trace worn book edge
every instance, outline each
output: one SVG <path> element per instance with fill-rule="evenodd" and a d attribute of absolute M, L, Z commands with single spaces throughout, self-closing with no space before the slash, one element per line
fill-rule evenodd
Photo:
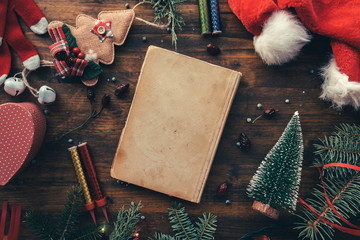
<path fill-rule="evenodd" d="M 226 123 L 227 118 L 231 108 L 233 101 L 235 97 L 238 86 L 240 82 L 240 79 L 242 75 L 240 72 L 233 71 L 233 72 L 230 76 L 230 78 L 234 78 L 232 89 L 229 94 L 227 99 L 224 104 L 222 115 L 222 119 L 219 120 L 219 125 L 218 132 L 214 134 L 212 146 L 208 157 L 209 161 L 207 161 L 207 166 L 204 166 L 204 170 L 202 176 L 200 176 L 197 194 L 195 192 L 193 197 L 191 201 L 194 202 L 199 203 L 201 199 L 202 194 L 205 187 L 206 182 L 215 156 L 222 134 L 224 128 Z M 201 178 L 203 179 L 201 182 Z"/>
<path fill-rule="evenodd" d="M 235 97 L 236 93 L 242 74 L 234 70 L 229 69 L 225 68 L 232 72 L 229 78 L 233 78 L 231 90 L 224 104 L 222 116 L 219 121 L 219 127 L 218 131 L 214 135 L 212 142 L 212 147 L 210 148 L 208 157 L 207 164 L 208 165 L 204 164 L 204 169 L 202 173 L 199 177 L 197 190 L 194 194 L 191 199 L 184 199 L 192 202 L 199 203 L 213 162 L 220 139 L 231 107 L 233 101 Z M 141 83 L 142 76 L 146 61 L 150 52 L 154 49 L 160 49 L 164 51 L 172 52 L 173 54 L 180 55 L 187 58 L 203 62 L 208 64 L 214 67 L 225 69 L 223 67 L 213 64 L 191 57 L 175 52 L 154 46 L 150 45 L 145 56 L 138 80 L 137 84 L 133 98 L 133 102 L 136 97 L 138 93 L 138 87 Z M 121 177 L 117 176 L 114 168 L 117 157 L 119 153 L 121 143 L 126 131 L 128 119 L 132 111 L 133 104 L 131 104 L 125 124 L 121 134 L 120 138 L 114 159 L 112 164 L 110 173 L 113 178 L 121 180 Z M 150 189 L 158 192 L 160 192 L 154 189 Z M 162 192 L 164 194 L 170 194 Z M 141 187 L 145 187 L 140 185 L 139 185 Z"/>

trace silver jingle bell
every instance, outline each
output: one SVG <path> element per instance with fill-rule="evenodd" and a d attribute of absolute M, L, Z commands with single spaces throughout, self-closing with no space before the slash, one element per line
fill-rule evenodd
<path fill-rule="evenodd" d="M 4 83 L 4 88 L 5 92 L 12 96 L 17 96 L 24 92 L 26 88 L 26 86 L 24 83 L 22 79 L 14 77 L 9 77 L 11 78 L 7 78 Z"/>
<path fill-rule="evenodd" d="M 40 104 L 47 105 L 51 104 L 55 101 L 56 97 L 56 92 L 51 88 L 45 85 L 41 87 L 40 88 L 38 92 L 38 101 Z"/>

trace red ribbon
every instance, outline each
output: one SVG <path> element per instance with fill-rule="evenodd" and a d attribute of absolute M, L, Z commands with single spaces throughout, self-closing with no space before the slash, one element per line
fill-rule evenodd
<path fill-rule="evenodd" d="M 353 224 L 348 221 L 341 216 L 336 210 L 329 198 L 327 194 L 322 174 L 322 173 L 319 167 L 318 169 L 321 179 L 321 181 L 326 199 L 329 206 L 336 215 L 345 223 L 352 228 L 347 228 L 331 222 L 327 220 L 313 209 L 313 208 L 302 199 L 298 197 L 299 202 L 305 206 L 308 210 L 320 220 L 329 225 L 345 233 L 347 233 L 356 236 L 360 236 L 360 227 Z M 323 166 L 323 169 L 330 167 L 341 167 L 351 169 L 358 171 L 360 171 L 360 167 L 354 165 L 342 163 L 331 163 Z M 354 228 L 356 229 L 351 229 Z"/>
<path fill-rule="evenodd" d="M 330 163 L 325 165 L 324 164 L 323 169 L 330 167 L 341 167 L 351 169 L 358 171 L 360 171 L 360 167 L 357 167 L 359 166 L 343 163 Z"/>

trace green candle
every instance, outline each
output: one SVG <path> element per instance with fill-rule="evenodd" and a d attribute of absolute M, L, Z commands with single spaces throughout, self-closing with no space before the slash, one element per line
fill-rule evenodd
<path fill-rule="evenodd" d="M 201 29 L 202 35 L 206 34 L 210 34 L 211 33 L 209 25 L 209 13 L 207 4 L 207 0 L 199 0 L 199 12 L 201 24 Z"/>

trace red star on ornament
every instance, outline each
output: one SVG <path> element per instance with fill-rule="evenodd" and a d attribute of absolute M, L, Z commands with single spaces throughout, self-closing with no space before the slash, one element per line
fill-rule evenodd
<path fill-rule="evenodd" d="M 95 25 L 91 30 L 91 32 L 98 36 L 100 41 L 102 42 L 108 37 L 113 37 L 113 33 L 111 31 L 111 21 L 101 22 L 103 21 L 97 20 L 95 21 Z"/>

